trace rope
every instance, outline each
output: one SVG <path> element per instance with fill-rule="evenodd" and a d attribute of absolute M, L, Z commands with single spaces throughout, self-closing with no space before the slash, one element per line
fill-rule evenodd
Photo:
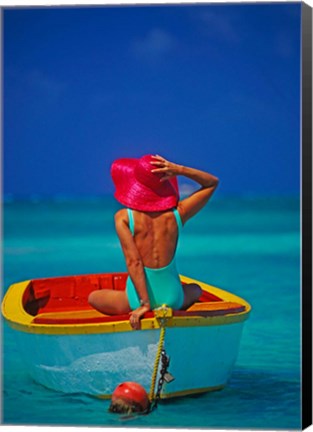
<path fill-rule="evenodd" d="M 164 319 L 166 315 L 166 305 L 162 305 L 163 311 L 163 319 L 160 320 L 160 325 L 161 325 L 159 341 L 157 352 L 154 365 L 151 384 L 150 388 L 149 397 L 150 402 L 152 402 L 155 397 L 154 390 L 155 392 L 155 386 L 158 369 L 162 350 L 163 348 L 165 336 L 165 319 Z"/>
<path fill-rule="evenodd" d="M 165 337 L 165 327 L 161 327 L 158 348 L 155 360 L 154 367 L 151 384 L 150 388 L 149 399 L 151 403 L 154 398 L 154 393 L 156 380 L 158 369 L 160 359 Z"/>

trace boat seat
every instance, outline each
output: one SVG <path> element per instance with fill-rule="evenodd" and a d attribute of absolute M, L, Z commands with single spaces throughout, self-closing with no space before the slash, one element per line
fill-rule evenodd
<path fill-rule="evenodd" d="M 90 308 L 87 301 L 89 295 L 93 290 L 105 289 L 124 290 L 125 288 L 127 275 L 124 273 L 117 273 L 115 274 L 93 275 L 69 277 L 62 277 L 46 279 L 39 279 L 32 281 L 32 288 L 35 299 L 47 298 L 47 302 L 45 304 L 39 311 L 39 313 L 51 313 L 86 309 Z"/>
<path fill-rule="evenodd" d="M 112 322 L 127 321 L 129 318 L 129 314 L 117 315 L 111 316 L 102 314 L 94 309 L 85 309 L 85 310 L 50 312 L 41 313 L 34 317 L 32 322 L 38 324 L 87 324 Z M 245 305 L 233 302 L 215 301 L 213 302 L 198 302 L 191 306 L 187 311 L 173 310 L 173 317 L 193 317 L 197 316 L 202 317 L 208 317 L 212 316 L 233 314 L 245 311 Z M 143 317 L 143 319 L 152 318 L 154 317 L 154 311 L 149 311 Z"/>

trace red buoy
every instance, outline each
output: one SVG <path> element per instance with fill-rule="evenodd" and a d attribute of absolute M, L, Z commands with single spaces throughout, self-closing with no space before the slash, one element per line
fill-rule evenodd
<path fill-rule="evenodd" d="M 143 412 L 147 410 L 150 403 L 148 395 L 145 389 L 139 384 L 135 382 L 125 382 L 117 386 L 112 395 L 112 399 L 110 409 L 111 412 L 125 413 L 126 412 Z"/>

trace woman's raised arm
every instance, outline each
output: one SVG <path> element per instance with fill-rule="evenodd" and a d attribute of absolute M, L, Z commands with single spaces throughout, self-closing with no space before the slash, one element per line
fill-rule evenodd
<path fill-rule="evenodd" d="M 218 185 L 219 181 L 217 177 L 204 171 L 188 167 L 171 162 L 158 155 L 153 156 L 155 160 L 150 162 L 157 168 L 152 169 L 152 172 L 164 174 L 160 181 L 164 181 L 174 176 L 181 175 L 196 181 L 201 187 L 191 195 L 178 203 L 178 209 L 182 219 L 183 224 L 184 223 L 202 209 L 214 192 Z"/>

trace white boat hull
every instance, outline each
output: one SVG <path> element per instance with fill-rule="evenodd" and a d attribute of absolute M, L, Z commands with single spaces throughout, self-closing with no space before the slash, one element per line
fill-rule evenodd
<path fill-rule="evenodd" d="M 18 344 L 28 370 L 34 380 L 49 388 L 66 393 L 86 393 L 92 395 L 104 397 L 110 397 L 117 385 L 126 381 L 134 381 L 144 386 L 146 390 L 150 391 L 152 374 L 159 341 L 160 329 L 129 332 L 98 334 L 57 335 L 26 333 L 18 332 Z M 167 328 L 164 347 L 170 358 L 169 371 L 176 379 L 163 387 L 162 398 L 170 397 L 213 390 L 224 387 L 228 381 L 237 357 L 244 322 L 225 325 L 211 326 Z"/>

